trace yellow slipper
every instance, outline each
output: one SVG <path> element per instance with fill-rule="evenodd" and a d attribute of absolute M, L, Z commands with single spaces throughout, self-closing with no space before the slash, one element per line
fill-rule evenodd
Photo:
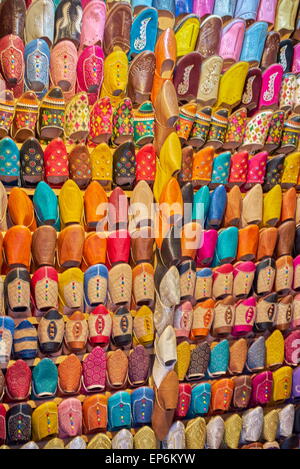
<path fill-rule="evenodd" d="M 224 435 L 225 442 L 228 448 L 233 449 L 237 449 L 239 444 L 240 436 L 242 428 L 242 419 L 240 415 L 236 414 L 232 414 L 225 422 L 225 437 Z"/>
<path fill-rule="evenodd" d="M 75 268 L 69 268 L 59 275 L 59 280 L 58 284 L 59 290 L 59 307 L 60 311 L 64 314 L 70 314 L 76 311 L 82 311 L 83 305 L 83 283 L 84 275 L 80 268 L 73 267 Z"/>
<path fill-rule="evenodd" d="M 111 100 L 112 106 L 115 107 L 126 95 L 126 91 L 128 79 L 128 60 L 127 56 L 124 51 L 120 50 L 115 50 L 106 57 L 104 61 L 104 78 L 101 90 L 100 98 L 108 96 Z"/>
<path fill-rule="evenodd" d="M 184 17 L 175 27 L 175 35 L 177 46 L 177 57 L 185 56 L 187 54 L 194 51 L 200 28 L 200 21 L 197 15 L 193 14 L 188 14 L 190 15 Z"/>
<path fill-rule="evenodd" d="M 134 436 L 133 440 L 134 442 L 134 448 L 137 449 L 157 449 L 157 442 L 155 434 L 153 430 L 148 426 L 144 426 L 138 430 Z"/>
<path fill-rule="evenodd" d="M 186 341 L 184 341 L 177 345 L 177 361 L 175 366 L 175 370 L 178 376 L 179 381 L 184 381 L 187 372 L 190 364 L 191 352 L 190 344 Z"/>
<path fill-rule="evenodd" d="M 71 223 L 76 223 L 81 224 L 83 217 L 83 193 L 78 186 L 74 181 L 69 179 L 65 182 L 60 191 L 58 199 L 59 201 L 60 217 L 63 227 Z"/>
<path fill-rule="evenodd" d="M 204 417 L 198 417 L 188 421 L 185 431 L 186 439 L 186 449 L 203 449 L 205 444 L 206 436 L 206 423 Z"/>
<path fill-rule="evenodd" d="M 139 310 L 133 313 L 133 340 L 135 346 L 140 344 L 144 346 L 144 347 L 148 347 L 152 345 L 154 340 L 154 330 L 153 313 L 151 309 L 147 306 L 143 305 Z"/>
<path fill-rule="evenodd" d="M 271 368 L 282 364 L 284 359 L 284 339 L 282 334 L 279 330 L 275 330 L 265 341 L 266 355 L 266 367 Z"/>
<path fill-rule="evenodd" d="M 292 376 L 293 372 L 292 368 L 288 366 L 285 366 L 280 368 L 273 372 L 273 394 L 272 398 L 273 402 L 283 401 L 290 397 L 292 384 Z"/>
<path fill-rule="evenodd" d="M 87 446 L 87 449 L 111 449 L 111 441 L 109 437 L 105 434 L 104 433 L 100 433 L 96 435 L 90 440 L 90 441 Z"/>
<path fill-rule="evenodd" d="M 182 151 L 180 141 L 178 136 L 176 132 L 172 132 L 166 139 L 161 148 L 161 149 L 157 166 L 155 179 L 154 184 L 153 191 L 156 201 L 159 201 L 161 193 L 163 189 L 167 183 L 176 172 L 180 171 L 181 167 L 182 159 Z"/>
<path fill-rule="evenodd" d="M 232 109 L 238 105 L 241 101 L 246 78 L 249 68 L 249 63 L 245 62 L 238 62 L 230 67 L 222 76 L 220 80 L 219 90 L 216 108 L 227 108 Z"/>
<path fill-rule="evenodd" d="M 288 188 L 292 186 L 297 184 L 298 177 L 299 173 L 300 163 L 300 152 L 295 152 L 290 154 L 285 158 L 284 163 L 284 167 L 281 182 L 283 188 Z"/>
<path fill-rule="evenodd" d="M 279 423 L 279 418 L 278 409 L 274 409 L 269 412 L 265 414 L 264 418 L 263 431 L 263 439 L 267 441 L 267 442 L 271 442 L 275 440 Z"/>
<path fill-rule="evenodd" d="M 32 416 L 32 436 L 34 441 L 38 441 L 48 436 L 58 433 L 58 415 L 57 404 L 54 402 L 50 401 L 44 403 L 40 405 L 33 411 Z"/>
<path fill-rule="evenodd" d="M 62 439 L 58 438 L 54 438 L 50 440 L 46 443 L 46 444 L 43 449 L 48 449 L 46 450 L 54 449 L 52 450 L 60 449 L 64 449 L 64 443 Z"/>
<path fill-rule="evenodd" d="M 276 226 L 279 221 L 281 216 L 282 198 L 282 193 L 281 186 L 277 183 L 270 191 L 265 194 L 263 204 L 263 226 Z"/>
<path fill-rule="evenodd" d="M 113 161 L 111 149 L 109 147 L 106 143 L 102 143 L 93 149 L 90 155 L 91 164 L 92 168 L 92 180 L 100 181 L 102 185 L 106 186 L 106 185 L 112 181 L 112 173 Z"/>

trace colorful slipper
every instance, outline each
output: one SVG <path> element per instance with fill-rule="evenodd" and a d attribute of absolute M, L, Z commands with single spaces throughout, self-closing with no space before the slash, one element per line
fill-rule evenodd
<path fill-rule="evenodd" d="M 34 92 L 28 91 L 21 96 L 16 103 L 15 114 L 12 125 L 11 133 L 14 139 L 18 142 L 22 142 L 26 140 L 26 139 L 35 135 L 35 128 L 38 117 L 38 106 L 39 106 L 37 97 Z"/>
<path fill-rule="evenodd" d="M 39 109 L 39 115 L 38 130 L 39 134 L 42 139 L 51 139 L 59 137 L 63 134 L 64 130 L 64 124 L 65 102 L 61 88 L 55 87 L 50 89 L 43 99 Z"/>

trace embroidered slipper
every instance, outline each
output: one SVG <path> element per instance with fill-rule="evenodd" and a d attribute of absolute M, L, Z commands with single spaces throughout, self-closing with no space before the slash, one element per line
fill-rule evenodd
<path fill-rule="evenodd" d="M 234 408 L 243 409 L 247 408 L 248 406 L 251 395 L 251 377 L 247 375 L 243 375 L 241 376 L 237 376 L 233 377 L 234 387 L 232 402 L 232 404 Z"/>
<path fill-rule="evenodd" d="M 113 389 L 118 389 L 126 387 L 128 376 L 128 358 L 125 352 L 119 349 L 114 351 L 109 351 L 107 354 L 106 377 L 106 380 L 109 386 Z"/>
<path fill-rule="evenodd" d="M 136 389 L 132 392 L 131 397 L 132 415 L 135 426 L 140 425 L 151 424 L 151 417 L 153 409 L 154 401 L 154 391 L 150 388 L 145 386 L 138 389 Z"/>
<path fill-rule="evenodd" d="M 208 413 L 210 403 L 211 395 L 211 384 L 203 382 L 193 387 L 192 388 L 191 398 L 191 402 L 187 417 L 187 418 L 191 418 L 195 417 L 199 415 L 204 415 Z M 204 421 L 204 419 L 199 419 Z"/>
<path fill-rule="evenodd" d="M 131 397 L 129 393 L 124 391 L 119 391 L 110 396 L 108 400 L 108 429 L 112 431 L 117 431 L 121 428 L 131 428 Z"/>
<path fill-rule="evenodd" d="M 78 268 L 69 268 L 59 275 L 59 306 L 61 311 L 65 314 L 70 314 L 76 311 L 82 311 L 83 307 L 84 296 L 83 291 L 83 272 Z"/>
<path fill-rule="evenodd" d="M 104 1 L 98 0 L 87 1 L 84 5 L 82 1 L 83 10 L 81 27 L 80 44 L 80 50 L 82 50 L 86 47 L 97 45 L 102 45 L 103 40 L 106 17 L 106 6 Z"/>
<path fill-rule="evenodd" d="M 140 105 L 138 109 L 134 111 L 134 119 L 133 123 L 134 129 L 134 141 L 136 145 L 140 146 L 152 143 L 154 136 L 154 110 L 152 105 L 150 101 L 146 101 Z"/>
<path fill-rule="evenodd" d="M 59 137 L 63 134 L 64 128 L 64 124 L 65 102 L 61 88 L 57 87 L 52 87 L 44 97 L 40 106 L 39 111 L 39 117 L 38 130 L 39 134 L 42 139 L 53 139 Z"/>
<path fill-rule="evenodd" d="M 0 19 L 4 22 L 3 29 L 1 32 L 1 37 L 11 34 L 14 34 L 20 37 L 23 42 L 24 38 L 24 27 L 26 12 L 26 6 L 24 1 L 22 0 L 13 1 L 9 0 L 5 0 L 1 10 L 1 14 Z M 8 21 L 8 23 L 5 22 Z"/>
<path fill-rule="evenodd" d="M 55 187 L 59 187 L 67 180 L 69 176 L 68 159 L 67 150 L 65 145 L 62 139 L 56 138 L 49 143 L 45 149 L 44 154 L 45 174 L 45 178 L 48 183 Z"/>
<path fill-rule="evenodd" d="M 199 187 L 199 185 L 207 184 L 211 179 L 212 168 L 213 166 L 214 150 L 213 146 L 209 146 L 194 154 L 192 176 L 192 180 L 194 187 Z"/>
<path fill-rule="evenodd" d="M 112 449 L 133 449 L 133 438 L 134 438 L 130 431 L 127 429 L 122 429 L 116 433 L 112 439 L 111 443 L 112 445 Z M 147 446 L 148 448 L 148 443 Z"/>
<path fill-rule="evenodd" d="M 33 411 L 32 416 L 32 436 L 35 441 L 39 441 L 44 438 L 54 434 L 58 434 L 58 423 L 57 404 L 52 401 L 46 402 L 40 405 Z"/>
<path fill-rule="evenodd" d="M 155 54 L 151 51 L 144 51 L 137 54 L 135 58 L 131 61 L 129 69 L 128 80 L 128 95 L 134 105 L 137 104 L 141 105 L 150 98 L 151 89 L 152 89 L 155 66 Z"/>
<path fill-rule="evenodd" d="M 223 66 L 223 70 L 226 71 L 231 65 L 235 64 L 239 60 L 242 49 L 246 26 L 246 23 L 244 19 L 240 18 L 235 14 L 236 18 L 232 20 L 227 24 L 223 25 L 219 54 L 224 60 Z"/>
<path fill-rule="evenodd" d="M 59 435 L 62 439 L 63 438 L 73 437 L 82 433 L 82 410 L 81 403 L 78 399 L 74 398 L 67 398 L 61 402 L 58 406 Z"/>
<path fill-rule="evenodd" d="M 133 313 L 133 342 L 135 346 L 142 345 L 146 348 L 150 348 L 153 346 L 154 338 L 154 328 L 153 313 L 151 309 L 146 306 L 142 306 L 139 310 Z"/>
<path fill-rule="evenodd" d="M 8 410 L 6 414 L 7 436 L 7 441 L 12 444 L 24 443 L 29 441 L 31 437 L 31 424 L 32 408 L 29 404 L 21 403 L 13 406 Z"/>
<path fill-rule="evenodd" d="M 153 52 L 156 43 L 156 39 L 158 24 L 158 13 L 156 9 L 151 7 L 149 8 L 145 8 L 137 14 L 134 18 L 131 26 L 130 37 L 130 45 L 129 58 L 134 56 L 145 51 L 149 51 Z"/>
<path fill-rule="evenodd" d="M 248 152 L 244 151 L 233 154 L 231 157 L 229 181 L 228 183 L 229 187 L 233 187 L 235 185 L 241 186 L 245 183 L 247 179 L 248 163 Z"/>
<path fill-rule="evenodd" d="M 9 398 L 14 401 L 23 401 L 28 399 L 30 393 L 31 383 L 31 371 L 27 363 L 23 360 L 18 360 L 10 366 L 7 370 L 5 377 L 6 387 L 6 392 Z"/>
<path fill-rule="evenodd" d="M 210 127 L 211 119 L 212 107 L 207 107 L 201 108 L 197 105 L 197 110 L 194 119 L 193 125 L 187 143 L 197 149 L 203 146 L 207 139 Z"/>
<path fill-rule="evenodd" d="M 213 449 L 219 449 L 223 440 L 225 430 L 224 421 L 222 417 L 220 416 L 216 416 L 211 418 L 210 419 L 206 426 L 206 444 L 208 448 Z"/>
<path fill-rule="evenodd" d="M 186 440 L 185 433 L 185 427 L 183 423 L 183 422 L 178 421 L 173 423 L 169 430 L 168 434 L 166 438 L 162 443 L 163 450 L 164 449 L 184 449 L 186 448 L 185 441 Z"/>
<path fill-rule="evenodd" d="M 98 144 L 103 142 L 107 144 L 112 134 L 112 113 L 113 115 L 112 105 L 109 97 L 103 97 L 96 101 L 91 109 L 90 114 L 90 133 L 89 138 L 93 143 Z"/>
<path fill-rule="evenodd" d="M 211 390 L 212 391 L 211 400 L 211 411 L 214 413 L 228 411 L 230 406 L 233 393 L 234 384 L 232 379 L 221 379 L 213 382 Z"/>
<path fill-rule="evenodd" d="M 227 448 L 232 449 L 237 449 L 239 444 L 241 432 L 242 430 L 242 419 L 240 415 L 236 413 L 229 416 L 225 421 L 225 425 L 224 440 L 227 447 Z"/>
<path fill-rule="evenodd" d="M 13 93 L 16 99 L 22 95 L 24 86 L 24 73 L 25 69 L 24 58 L 24 44 L 20 37 L 16 35 L 10 34 L 6 35 L 0 39 L 0 56 L 1 72 L 6 82 L 8 87 Z"/>
<path fill-rule="evenodd" d="M 35 133 L 35 129 L 38 116 L 38 100 L 36 95 L 34 92 L 28 91 L 21 96 L 16 103 L 15 114 L 12 125 L 11 133 L 14 139 L 18 142 L 24 142 L 28 137 L 33 137 Z"/>
<path fill-rule="evenodd" d="M 50 52 L 49 46 L 45 40 L 41 39 L 35 39 L 26 44 L 24 52 L 25 66 L 25 83 L 26 89 L 36 92 L 37 97 L 41 99 L 45 94 L 48 89 L 49 85 Z"/>
<path fill-rule="evenodd" d="M 280 34 L 276 31 L 270 31 L 267 35 L 261 62 L 261 69 L 264 70 L 268 68 L 271 65 L 277 62 L 277 57 L 279 49 L 280 39 Z"/>
<path fill-rule="evenodd" d="M 73 141 L 78 141 L 83 140 L 87 138 L 89 133 L 89 128 L 90 116 L 88 98 L 87 94 L 84 92 L 79 92 L 71 98 L 71 99 L 67 104 L 65 110 L 64 131 L 66 137 Z"/>
<path fill-rule="evenodd" d="M 177 94 L 178 100 L 183 104 L 191 101 L 196 99 L 198 88 L 198 83 L 200 78 L 201 56 L 199 52 L 190 52 L 190 53 L 182 57 L 177 61 L 176 66 L 174 73 L 173 83 Z"/>
<path fill-rule="evenodd" d="M 256 268 L 254 263 L 250 261 L 243 262 L 238 262 L 234 265 L 234 269 L 233 273 L 234 277 L 233 288 L 233 295 L 237 298 L 247 297 L 251 290 L 254 279 L 255 272 Z"/>
<path fill-rule="evenodd" d="M 53 362 L 50 358 L 44 358 L 33 368 L 32 375 L 32 390 L 33 396 L 39 399 L 46 398 L 50 398 L 56 396 L 58 377 L 58 373 L 57 368 Z M 46 404 L 54 404 L 53 402 Z M 58 429 L 55 430 L 54 433 L 56 433 Z M 49 413 L 51 413 L 49 407 Z M 55 403 L 55 408 L 57 406 Z"/>
<path fill-rule="evenodd" d="M 80 189 L 85 189 L 88 185 L 90 181 L 91 177 L 91 167 L 90 156 L 89 151 L 86 145 L 82 144 L 77 144 L 71 151 L 68 156 L 69 162 L 69 166 L 70 178 L 76 182 Z"/>
<path fill-rule="evenodd" d="M 128 377 L 129 383 L 133 386 L 140 386 L 146 383 L 149 376 L 150 368 L 150 358 L 148 352 L 143 345 L 138 345 L 129 352 L 128 361 Z M 143 423 L 143 419 L 139 421 L 141 417 L 138 418 L 137 415 L 133 419 L 138 423 Z M 145 419 L 144 423 L 150 423 L 150 418 L 149 422 Z M 139 393 L 139 392 L 135 394 L 135 398 Z"/>
<path fill-rule="evenodd" d="M 239 60 L 242 61 L 248 62 L 251 67 L 256 67 L 260 64 L 263 52 L 265 42 L 268 30 L 268 24 L 264 21 L 256 21 L 255 23 L 246 28 L 244 38 L 241 54 Z"/>
<path fill-rule="evenodd" d="M 135 151 L 133 142 L 127 141 L 121 144 L 115 151 L 113 155 L 113 180 L 115 184 L 119 186 L 125 190 L 129 190 L 132 186 L 135 179 L 136 166 Z M 133 126 L 132 129 L 133 132 Z"/>
<path fill-rule="evenodd" d="M 36 316 L 41 316 L 50 309 L 58 309 L 58 275 L 55 269 L 49 266 L 45 266 L 37 269 L 33 275 L 31 281 L 31 290 L 32 296 L 34 303 Z"/>
<path fill-rule="evenodd" d="M 108 55 L 107 55 L 104 61 L 104 75 L 103 82 L 101 90 L 100 98 L 110 97 L 111 103 L 114 108 L 120 103 L 120 101 L 126 97 L 126 92 L 128 80 L 128 60 L 127 56 L 123 50 L 115 50 Z"/>
<path fill-rule="evenodd" d="M 112 330 L 111 338 L 112 344 L 116 347 L 121 348 L 130 348 L 132 341 L 132 334 L 133 320 L 132 315 L 128 309 L 124 306 L 120 306 L 115 313 L 113 317 Z"/>
<path fill-rule="evenodd" d="M 112 142 L 116 145 L 122 144 L 129 140 L 133 139 L 134 129 L 134 120 L 132 103 L 129 98 L 126 98 L 120 102 L 118 106 L 114 111 L 112 120 L 113 128 Z"/>
<path fill-rule="evenodd" d="M 4 294 L 6 305 L 7 313 L 12 317 L 17 319 L 24 318 L 31 316 L 30 291 L 30 278 L 29 274 L 27 270 L 23 268 L 14 268 L 6 275 L 4 285 Z"/>
<path fill-rule="evenodd" d="M 8 90 L 4 90 L 0 92 L 0 134 L 1 138 L 5 137 L 9 134 L 15 111 L 14 98 L 12 91 Z"/>
<path fill-rule="evenodd" d="M 51 50 L 50 63 L 50 74 L 51 82 L 54 87 L 61 87 L 65 100 L 68 101 L 75 95 L 76 82 L 77 52 L 75 44 L 69 40 L 63 40 L 55 45 Z"/>
<path fill-rule="evenodd" d="M 97 346 L 93 349 L 91 353 L 84 358 L 82 365 L 82 371 L 83 369 L 82 378 L 82 387 L 86 393 L 91 392 L 102 392 L 105 388 L 106 362 L 106 357 L 105 353 L 102 348 Z"/>
<path fill-rule="evenodd" d="M 242 105 L 246 107 L 250 116 L 258 110 L 262 81 L 262 72 L 260 68 L 250 68 L 247 75 L 245 82 L 243 93 L 241 101 Z"/>
<path fill-rule="evenodd" d="M 190 338 L 194 339 L 206 337 L 209 333 L 214 317 L 214 309 L 215 301 L 211 298 L 207 298 L 209 299 L 205 299 L 196 305 L 193 312 L 193 321 L 191 327 L 191 331 Z"/>
<path fill-rule="evenodd" d="M 209 16 L 202 21 L 200 27 L 199 34 L 196 46 L 196 50 L 200 53 L 203 59 L 214 56 L 217 56 L 219 51 L 221 38 L 222 28 L 222 17 L 217 13 L 213 13 L 215 14 Z M 215 3 L 215 8 L 217 11 L 221 8 Z"/>
<path fill-rule="evenodd" d="M 24 187 L 34 187 L 43 179 L 44 169 L 44 153 L 41 146 L 38 141 L 38 140 L 33 137 L 31 137 L 24 142 L 20 150 L 21 174 L 21 178 Z"/>
<path fill-rule="evenodd" d="M 101 185 L 110 189 L 112 181 L 113 163 L 113 159 L 112 152 L 108 145 L 103 142 L 93 149 L 90 155 L 90 159 L 92 175 L 92 180 L 100 183 Z"/>
<path fill-rule="evenodd" d="M 212 342 L 211 347 L 210 359 L 207 372 L 210 377 L 218 377 L 226 373 L 228 367 L 229 359 L 229 344 L 226 339 L 219 342 Z"/>
<path fill-rule="evenodd" d="M 87 47 L 80 53 L 77 64 L 77 79 L 78 91 L 83 91 L 87 93 L 89 100 L 90 105 L 95 103 L 98 97 L 102 83 L 103 79 L 104 59 L 104 54 L 102 48 L 99 46 L 92 45 Z"/>
<path fill-rule="evenodd" d="M 58 387 L 61 392 L 65 395 L 70 395 L 75 394 L 79 391 L 80 387 L 82 368 L 81 363 L 78 357 L 73 354 L 71 354 L 64 359 L 58 366 Z"/>
<path fill-rule="evenodd" d="M 62 315 L 55 309 L 51 309 L 45 313 L 38 325 L 38 335 L 39 345 L 40 349 L 43 354 L 51 355 L 55 354 L 60 351 L 63 340 L 64 334 L 64 320 Z"/>
<path fill-rule="evenodd" d="M 83 402 L 82 408 L 83 414 L 83 429 L 85 434 L 89 434 L 97 432 L 100 430 L 106 430 L 107 424 L 107 407 L 108 397 L 104 394 L 94 394 L 94 395 L 86 397 Z"/>
<path fill-rule="evenodd" d="M 108 346 L 111 333 L 112 329 L 112 319 L 110 314 L 108 310 L 103 305 L 99 305 L 92 310 L 89 316 L 88 322 L 89 332 L 89 341 L 93 346 L 98 345 L 104 348 Z"/>
<path fill-rule="evenodd" d="M 186 444 L 186 449 L 203 449 L 205 444 L 206 430 L 206 423 L 204 417 L 198 417 L 193 419 L 188 422 L 185 430 Z"/>
<path fill-rule="evenodd" d="M 84 314 L 79 311 L 75 311 L 69 318 L 65 325 L 65 329 L 64 340 L 65 344 L 70 351 L 74 353 L 79 353 L 85 350 L 88 337 L 88 325 L 86 320 Z M 67 370 L 67 362 L 64 366 L 65 366 Z"/>

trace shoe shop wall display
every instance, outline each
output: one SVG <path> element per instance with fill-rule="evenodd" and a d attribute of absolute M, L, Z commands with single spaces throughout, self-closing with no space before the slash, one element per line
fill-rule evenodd
<path fill-rule="evenodd" d="M 2 0 L 0 11 L 0 359 L 0 449 L 285 449 L 300 448 L 300 0 Z"/>

